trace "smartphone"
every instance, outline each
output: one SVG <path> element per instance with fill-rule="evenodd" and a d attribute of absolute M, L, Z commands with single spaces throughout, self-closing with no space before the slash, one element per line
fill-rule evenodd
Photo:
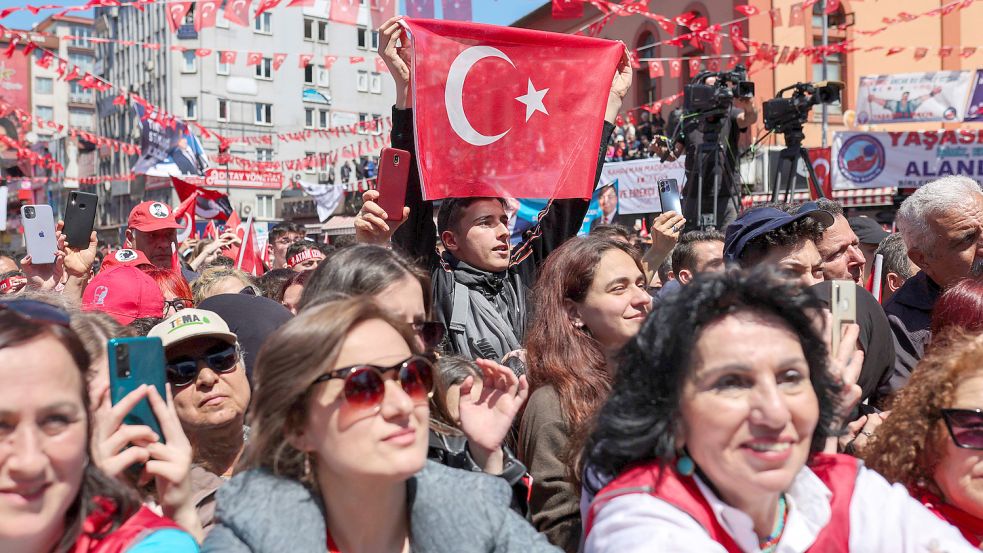
<path fill-rule="evenodd" d="M 662 179 L 657 182 L 660 200 L 663 212 L 673 211 L 678 214 L 682 214 L 680 195 L 677 179 Z"/>
<path fill-rule="evenodd" d="M 27 252 L 30 256 L 33 265 L 51 264 L 55 262 L 57 247 L 57 240 L 55 232 L 55 226 L 52 209 L 49 205 L 25 205 L 20 208 Z"/>
<path fill-rule="evenodd" d="M 856 293 L 857 285 L 851 280 L 832 280 L 831 287 L 832 337 L 832 355 L 836 356 L 839 350 L 842 331 L 842 327 L 846 324 L 856 323 Z"/>
<path fill-rule="evenodd" d="M 114 405 L 118 403 L 129 393 L 144 384 L 155 387 L 162 398 L 166 398 L 166 379 L 164 350 L 160 338 L 154 337 L 133 337 L 131 338 L 113 338 L 108 341 L 108 358 L 110 374 L 111 400 Z M 163 443 L 164 437 L 157 419 L 147 398 L 143 398 L 124 418 L 124 423 L 131 425 L 144 425 L 151 428 Z"/>
<path fill-rule="evenodd" d="M 69 193 L 68 203 L 65 210 L 64 225 L 63 231 L 68 245 L 77 249 L 84 249 L 88 247 L 91 233 L 93 228 L 98 196 L 92 193 L 73 191 Z"/>
<path fill-rule="evenodd" d="M 408 181 L 411 157 L 409 152 L 393 148 L 384 148 L 381 153 L 379 164 L 377 187 L 379 194 L 378 203 L 388 215 L 387 221 L 398 221 L 402 220 L 406 199 L 406 192 Z"/>

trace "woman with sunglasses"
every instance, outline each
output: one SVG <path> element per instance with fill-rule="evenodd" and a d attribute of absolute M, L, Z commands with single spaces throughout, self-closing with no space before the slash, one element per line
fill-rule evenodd
<path fill-rule="evenodd" d="M 117 481 L 107 476 L 88 458 L 92 435 L 86 377 L 90 358 L 76 334 L 69 327 L 69 316 L 62 310 L 41 302 L 20 299 L 0 302 L 0 403 L 0 551 L 7 553 L 32 553 L 54 551 L 147 553 L 165 551 L 181 553 L 198 551 L 195 540 L 173 522 L 155 514 Z M 166 410 L 164 401 L 155 390 L 146 393 L 153 407 Z M 154 452 L 160 444 L 148 444 L 146 448 Z M 30 378 L 25 378 L 24 368 L 30 368 Z"/>
<path fill-rule="evenodd" d="M 144 266 L 140 268 L 158 284 L 164 297 L 164 311 L 162 316 L 166 318 L 183 309 L 193 307 L 191 289 L 184 277 L 174 271 L 153 266 Z"/>
<path fill-rule="evenodd" d="M 712 553 L 750 551 L 791 553 L 849 551 L 869 553 L 974 552 L 954 528 L 933 516 L 900 486 L 893 486 L 850 456 L 822 454 L 828 436 L 833 434 L 845 384 L 833 374 L 858 370 L 863 358 L 846 346 L 831 360 L 814 320 L 821 302 L 801 285 L 764 267 L 748 272 L 735 271 L 700 277 L 666 300 L 623 351 L 610 396 L 600 411 L 584 452 L 584 483 L 587 491 L 597 494 L 585 512 L 585 553 L 627 553 L 649 551 L 652 543 L 672 544 L 673 552 Z"/>
<path fill-rule="evenodd" d="M 957 527 L 968 541 L 977 546 L 983 545 L 983 484 L 978 475 L 983 473 L 983 349 L 983 336 L 955 328 L 938 337 L 934 336 L 931 351 L 919 364 L 907 385 L 896 394 L 890 415 L 871 436 L 862 454 L 867 466 L 879 472 L 890 482 L 904 485 L 911 494 L 937 515 Z"/>
<path fill-rule="evenodd" d="M 165 350 L 167 379 L 174 392 L 174 402 L 178 418 L 192 448 L 192 465 L 190 474 L 193 502 L 203 529 L 209 531 L 213 523 L 215 491 L 232 475 L 234 467 L 245 447 L 245 413 L 250 401 L 251 393 L 244 363 L 236 336 L 221 317 L 212 311 L 188 308 L 180 311 L 154 327 L 148 335 L 162 339 Z"/>
<path fill-rule="evenodd" d="M 205 542 L 205 551 L 280 552 L 287 543 L 292 550 L 355 553 L 366 551 L 418 551 L 458 553 L 555 551 L 518 515 L 509 509 L 510 491 L 502 480 L 449 468 L 426 460 L 432 369 L 410 327 L 383 312 L 375 303 L 356 298 L 308 307 L 269 338 L 262 349 L 256 371 L 256 401 L 250 416 L 252 435 L 243 463 L 245 470 L 219 491 L 217 525 Z"/>

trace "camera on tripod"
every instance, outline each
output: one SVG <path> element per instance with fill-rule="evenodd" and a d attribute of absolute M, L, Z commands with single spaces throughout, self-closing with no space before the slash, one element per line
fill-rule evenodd
<path fill-rule="evenodd" d="M 688 113 L 701 113 L 719 110 L 726 110 L 732 105 L 735 98 L 750 98 L 754 96 L 754 83 L 746 80 L 746 72 L 740 64 L 734 71 L 726 72 L 700 72 L 689 84 L 684 87 L 684 110 Z M 715 82 L 711 84 L 705 84 L 711 78 L 715 78 Z"/>
<path fill-rule="evenodd" d="M 766 130 L 785 133 L 791 130 L 801 130 L 803 124 L 807 121 L 809 112 L 813 106 L 821 104 L 832 104 L 840 101 L 841 93 L 844 87 L 843 82 L 831 81 L 825 81 L 817 83 L 797 83 L 779 91 L 774 98 L 763 102 L 763 109 L 764 123 Z M 793 91 L 791 97 L 783 97 L 787 91 Z"/>

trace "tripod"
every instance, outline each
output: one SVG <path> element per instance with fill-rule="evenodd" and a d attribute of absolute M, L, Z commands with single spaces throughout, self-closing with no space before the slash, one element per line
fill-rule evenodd
<path fill-rule="evenodd" d="M 772 202 L 778 202 L 779 192 L 784 183 L 785 198 L 783 202 L 790 203 L 793 192 L 797 166 L 800 160 L 805 163 L 807 170 L 807 185 L 814 188 L 817 198 L 826 198 L 824 193 L 817 177 L 811 161 L 808 156 L 807 150 L 802 147 L 802 142 L 804 138 L 803 127 L 795 126 L 784 131 L 787 146 L 779 153 L 778 168 L 775 185 L 772 195 Z"/>
<path fill-rule="evenodd" d="M 703 115 L 700 123 L 703 134 L 703 141 L 698 147 L 694 167 L 697 172 L 697 194 L 694 200 L 698 202 L 696 223 L 698 229 L 703 230 L 710 227 L 718 227 L 719 196 L 723 180 L 722 172 L 725 166 L 725 157 L 724 145 L 720 143 L 719 136 L 722 124 L 722 117 L 726 116 L 728 110 L 714 110 Z M 710 213 L 705 214 L 703 208 L 706 167 L 710 167 L 713 201 Z M 731 199 L 735 205 L 735 211 L 739 212 L 739 198 L 731 191 Z"/>

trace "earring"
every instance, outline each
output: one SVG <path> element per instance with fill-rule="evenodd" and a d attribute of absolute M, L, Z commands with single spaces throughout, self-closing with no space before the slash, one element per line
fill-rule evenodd
<path fill-rule="evenodd" d="M 685 453 L 681 453 L 683 454 L 677 458 L 676 465 L 676 469 L 679 474 L 685 477 L 688 477 L 693 475 L 695 471 L 695 464 L 692 458 Z"/>
<path fill-rule="evenodd" d="M 585 326 L 584 325 L 583 323 L 578 321 L 574 323 L 575 328 L 580 329 L 581 329 Z"/>
<path fill-rule="evenodd" d="M 304 472 L 304 479 L 310 479 L 312 470 L 311 467 L 310 456 L 310 452 L 304 452 L 304 464 L 303 468 Z"/>

